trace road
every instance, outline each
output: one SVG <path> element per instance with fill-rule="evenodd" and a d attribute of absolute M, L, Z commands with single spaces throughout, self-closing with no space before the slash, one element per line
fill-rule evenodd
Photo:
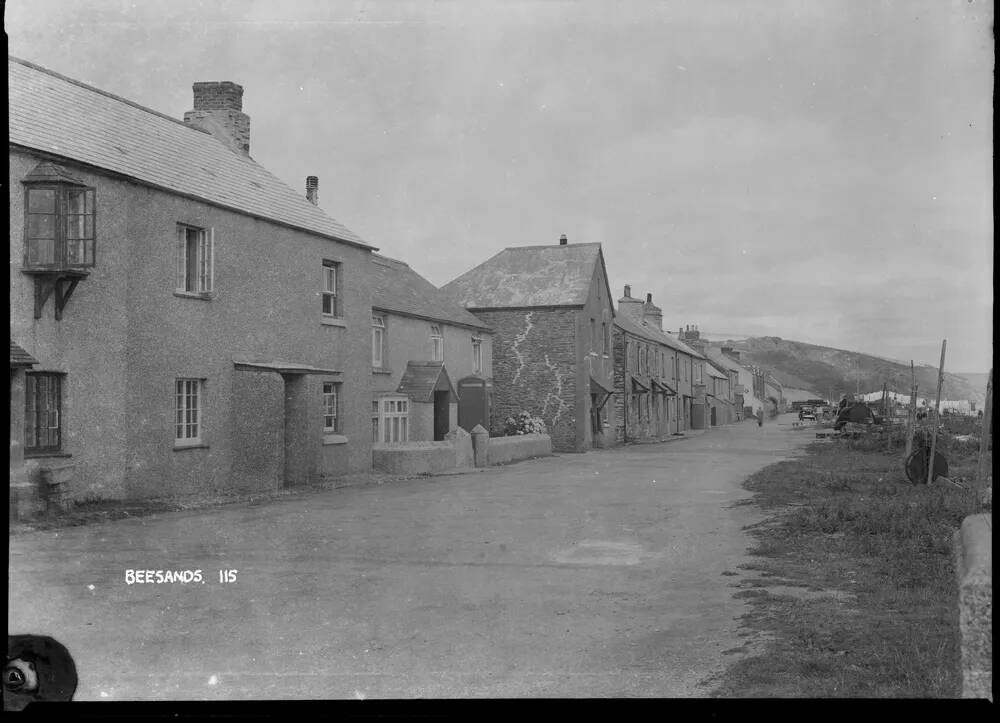
<path fill-rule="evenodd" d="M 465 697 L 689 697 L 708 693 L 699 683 L 734 658 L 721 652 L 739 645 L 738 618 L 746 609 L 732 587 L 750 541 L 741 528 L 762 518 L 754 506 L 733 504 L 750 496 L 740 485 L 747 475 L 793 453 L 809 439 L 791 430 L 791 414 L 777 423 L 732 425 L 676 441 L 559 456 L 471 473 L 309 493 L 262 505 L 238 505 L 11 536 L 8 631 L 53 635 L 72 651 L 81 676 L 76 700 L 162 700 Z M 203 583 L 125 584 L 128 569 L 202 570 Z M 218 569 L 237 570 L 234 582 L 219 583 Z"/>

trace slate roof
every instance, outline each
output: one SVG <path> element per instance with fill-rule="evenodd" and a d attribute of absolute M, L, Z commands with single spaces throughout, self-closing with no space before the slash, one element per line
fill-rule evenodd
<path fill-rule="evenodd" d="M 411 400 L 418 402 L 433 402 L 433 393 L 437 387 L 442 376 L 454 400 L 458 397 L 445 368 L 443 362 L 409 361 L 397 389 L 398 393 L 407 395 Z"/>
<path fill-rule="evenodd" d="M 417 273 L 406 263 L 374 253 L 371 260 L 372 280 L 372 308 L 380 310 L 490 331 L 482 321 L 456 303 L 447 295 Z"/>
<path fill-rule="evenodd" d="M 581 306 L 586 303 L 594 273 L 598 263 L 604 264 L 600 243 L 578 244 L 509 247 L 443 286 L 442 290 L 458 303 L 469 309 L 521 308 L 564 306 Z"/>
<path fill-rule="evenodd" d="M 728 376 L 723 374 L 719 372 L 711 362 L 713 361 L 709 359 L 709 363 L 706 365 L 705 369 L 707 374 L 712 377 L 727 380 Z"/>
<path fill-rule="evenodd" d="M 620 314 L 615 317 L 615 325 L 627 332 L 653 342 L 662 344 L 677 351 L 691 356 L 695 358 L 705 358 L 701 354 L 670 335 L 646 324 L 637 322 L 624 314 Z"/>
<path fill-rule="evenodd" d="M 366 248 L 374 248 L 247 156 L 231 150 L 212 136 L 165 115 L 9 55 L 8 60 L 9 103 L 9 143 L 54 155 L 123 175 L 152 186 Z"/>
<path fill-rule="evenodd" d="M 27 352 L 12 340 L 10 340 L 10 367 L 32 366 L 40 363 Z"/>

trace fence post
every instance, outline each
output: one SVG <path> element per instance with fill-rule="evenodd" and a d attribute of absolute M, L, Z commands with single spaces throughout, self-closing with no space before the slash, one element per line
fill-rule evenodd
<path fill-rule="evenodd" d="M 934 420 L 931 439 L 930 452 L 928 463 L 927 484 L 930 485 L 933 480 L 933 474 L 935 459 L 938 429 L 940 422 L 940 401 L 943 382 L 943 372 L 945 360 L 946 344 L 946 338 L 942 343 L 941 358 L 940 362 L 938 379 L 936 401 L 934 412 Z"/>
<path fill-rule="evenodd" d="M 980 449 L 979 453 L 977 477 L 977 485 L 980 491 L 986 488 L 986 480 L 988 468 L 986 460 L 991 433 L 991 418 L 992 402 L 993 380 L 993 371 L 991 368 L 988 380 L 981 432 Z"/>
<path fill-rule="evenodd" d="M 906 427 L 906 443 L 904 460 L 904 464 L 912 452 L 913 434 L 913 429 L 915 425 L 916 409 L 916 399 L 917 387 L 915 381 L 915 373 L 913 361 L 911 359 L 911 388 L 910 403 L 907 416 Z"/>

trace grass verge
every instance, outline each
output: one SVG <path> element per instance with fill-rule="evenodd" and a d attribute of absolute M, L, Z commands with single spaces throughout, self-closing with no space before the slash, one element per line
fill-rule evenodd
<path fill-rule="evenodd" d="M 747 653 L 713 681 L 712 695 L 720 697 L 959 697 L 961 687 L 957 603 L 952 537 L 966 515 L 984 511 L 978 493 L 946 483 L 914 486 L 905 479 L 900 449 L 887 453 L 882 442 L 836 440 L 810 444 L 806 456 L 772 465 L 748 478 L 744 487 L 755 493 L 753 501 L 772 515 L 749 530 L 755 540 L 754 563 L 745 566 L 741 593 L 751 608 L 742 621 L 744 637 L 762 639 L 761 647 L 730 651 Z M 951 477 L 972 480 L 975 473 L 973 445 L 951 444 L 947 435 L 942 444 L 951 466 Z"/>

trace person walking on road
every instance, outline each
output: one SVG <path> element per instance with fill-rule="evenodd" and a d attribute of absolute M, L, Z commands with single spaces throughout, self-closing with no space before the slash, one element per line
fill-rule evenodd
<path fill-rule="evenodd" d="M 759 407 L 757 411 L 757 422 L 759 427 L 762 427 L 764 419 L 764 412 L 762 407 Z"/>

